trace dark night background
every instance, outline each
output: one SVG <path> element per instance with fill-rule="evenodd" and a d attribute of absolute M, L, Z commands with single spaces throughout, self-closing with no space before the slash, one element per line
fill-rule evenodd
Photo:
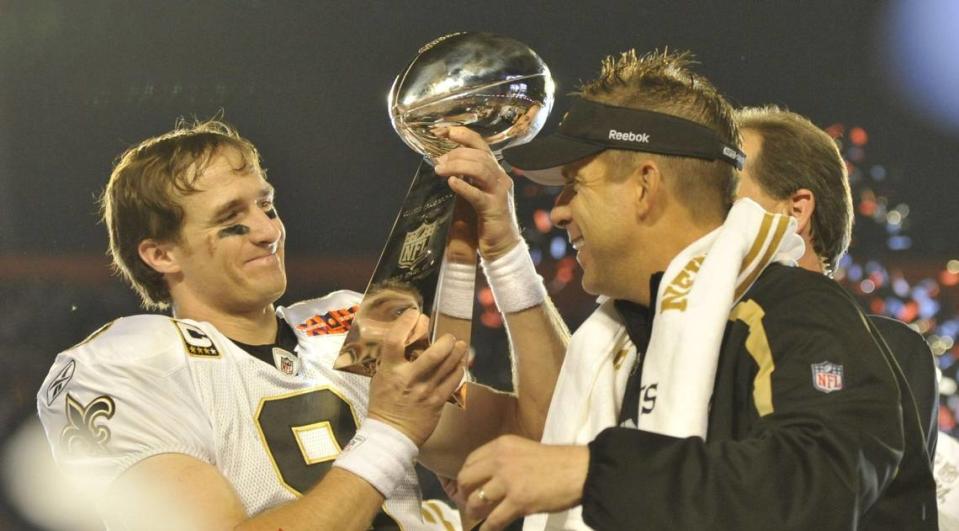
<path fill-rule="evenodd" d="M 566 108 L 565 94 L 596 74 L 601 57 L 633 47 L 642 52 L 663 47 L 694 50 L 704 72 L 736 105 L 779 104 L 805 115 L 839 137 L 850 165 L 858 214 L 854 245 L 840 277 L 871 311 L 901 317 L 926 334 L 945 374 L 943 430 L 955 430 L 955 373 L 959 263 L 957 228 L 959 140 L 959 7 L 947 0 L 923 2 L 681 2 L 677 1 L 545 2 L 271 2 L 259 0 L 186 2 L 0 0 L 0 393 L 0 446 L 25 424 L 31 429 L 35 394 L 54 356 L 106 321 L 138 310 L 133 294 L 108 273 L 103 225 L 98 224 L 95 202 L 117 155 L 132 143 L 172 128 L 178 117 L 207 118 L 219 112 L 260 148 L 288 231 L 287 251 L 291 281 L 286 303 L 340 288 L 364 289 L 418 160 L 393 132 L 386 111 L 386 96 L 394 77 L 424 43 L 452 31 L 489 31 L 517 38 L 536 50 L 553 71 L 558 95 L 551 126 Z M 573 327 L 591 310 L 591 301 L 581 295 L 563 244 L 536 222 L 537 210 L 549 207 L 552 191 L 517 182 L 520 216 L 555 299 Z M 29 521 L 11 500 L 43 497 L 44 488 L 16 481 L 16 455 L 3 449 L 7 493 L 0 502 L 0 529 L 44 529 L 57 526 L 54 520 Z M 504 379 L 482 355 L 497 349 L 477 343 L 480 371 L 494 382 Z M 500 346 L 494 318 L 484 318 L 477 337 Z"/>

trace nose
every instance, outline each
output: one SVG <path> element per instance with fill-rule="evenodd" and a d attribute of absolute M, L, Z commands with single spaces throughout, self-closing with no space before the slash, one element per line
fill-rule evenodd
<path fill-rule="evenodd" d="M 563 229 L 571 222 L 571 212 L 569 207 L 569 203 L 573 196 L 572 192 L 565 189 L 556 197 L 554 205 L 550 212 L 550 220 L 553 225 L 558 228 Z"/>
<path fill-rule="evenodd" d="M 279 217 L 274 215 L 272 218 L 267 212 L 257 207 L 252 215 L 251 224 L 251 237 L 256 244 L 267 246 L 274 245 L 282 239 L 284 232 L 284 227 Z"/>

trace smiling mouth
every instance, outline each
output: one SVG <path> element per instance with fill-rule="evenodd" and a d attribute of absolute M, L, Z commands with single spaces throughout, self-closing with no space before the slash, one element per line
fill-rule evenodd
<path fill-rule="evenodd" d="M 247 261 L 247 264 L 254 265 L 261 265 L 271 263 L 278 261 L 279 257 L 275 254 L 270 254 L 251 259 Z"/>

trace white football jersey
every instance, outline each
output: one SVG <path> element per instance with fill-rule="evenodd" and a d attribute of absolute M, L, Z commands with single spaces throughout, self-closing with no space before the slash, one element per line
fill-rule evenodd
<path fill-rule="evenodd" d="M 341 291 L 316 299 L 278 308 L 277 315 L 294 329 L 298 343 L 293 354 L 274 348 L 274 366 L 247 353 L 208 323 L 157 315 L 139 315 L 117 319 L 58 356 L 37 396 L 39 415 L 57 463 L 69 475 L 80 478 L 95 491 L 102 492 L 119 474 L 141 460 L 162 453 L 182 453 L 211 464 L 234 486 L 249 516 L 296 498 L 320 481 L 367 414 L 369 378 L 332 369 L 361 296 L 355 292 Z M 374 522 L 374 529 L 451 529 L 460 525 L 454 514 L 433 502 L 422 506 L 416 475 L 411 472 L 399 485 Z"/>
<path fill-rule="evenodd" d="M 959 441 L 943 432 L 939 432 L 934 467 L 934 474 L 936 478 L 940 531 L 959 531 Z"/>

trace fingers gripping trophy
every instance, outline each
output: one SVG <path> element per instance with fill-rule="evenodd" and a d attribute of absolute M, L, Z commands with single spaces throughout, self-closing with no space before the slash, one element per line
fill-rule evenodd
<path fill-rule="evenodd" d="M 465 32 L 446 35 L 423 46 L 409 65 L 395 79 L 389 97 L 389 112 L 394 129 L 408 146 L 423 156 L 337 360 L 335 368 L 373 376 L 385 332 L 402 312 L 412 307 L 431 317 L 429 330 L 414 334 L 418 339 L 407 346 L 407 357 L 415 357 L 433 339 L 447 332 L 468 343 L 470 339 L 477 259 L 477 241 L 475 215 L 471 207 L 451 191 L 448 185 L 433 172 L 435 159 L 458 146 L 444 134 L 451 126 L 465 126 L 480 134 L 498 157 L 502 149 L 530 141 L 542 127 L 553 104 L 554 83 L 548 68 L 536 53 L 520 41 L 494 34 Z M 451 400 L 465 406 L 464 385 Z"/>

